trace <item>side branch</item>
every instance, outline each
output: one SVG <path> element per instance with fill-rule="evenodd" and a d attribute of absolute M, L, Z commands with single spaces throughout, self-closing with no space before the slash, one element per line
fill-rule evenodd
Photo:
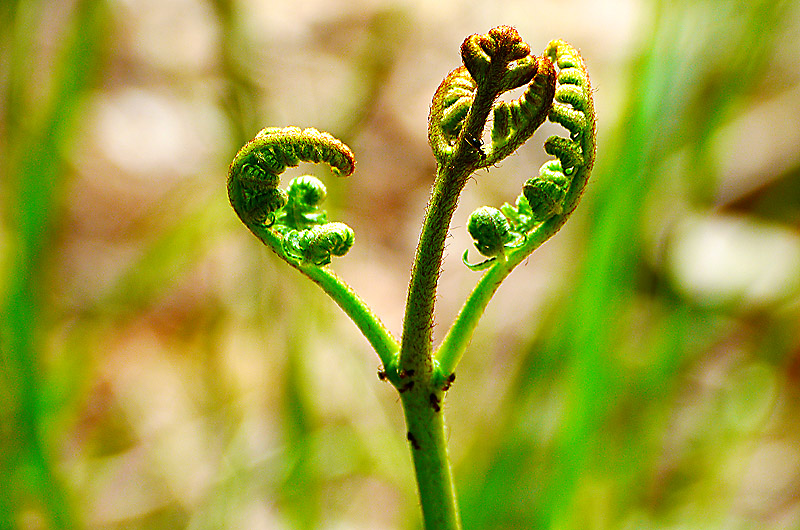
<path fill-rule="evenodd" d="M 343 256 L 353 246 L 354 236 L 352 229 L 343 223 L 329 221 L 327 213 L 320 208 L 326 196 L 326 188 L 320 180 L 308 175 L 293 179 L 285 190 L 280 187 L 280 176 L 287 168 L 297 166 L 300 162 L 327 163 L 336 176 L 349 176 L 355 170 L 355 159 L 349 147 L 331 135 L 312 128 L 302 130 L 296 127 L 267 127 L 260 132 L 238 152 L 230 166 L 227 185 L 230 202 L 237 214 L 250 231 L 283 260 L 316 283 L 335 301 L 354 322 L 370 343 L 386 367 L 393 362 L 400 346 L 376 316 L 345 282 L 325 266 L 331 262 L 332 256 Z"/>
<path fill-rule="evenodd" d="M 398 343 L 385 326 L 369 307 L 352 289 L 347 283 L 328 268 L 293 260 L 286 260 L 288 264 L 306 276 L 323 289 L 333 300 L 353 321 L 376 352 L 384 366 L 388 366 L 393 363 L 400 348 Z M 281 236 L 268 228 L 251 230 L 264 244 L 281 256 Z"/>
<path fill-rule="evenodd" d="M 481 149 L 483 133 L 488 116 L 499 94 L 530 82 L 536 74 L 538 62 L 515 29 L 507 26 L 498 26 L 485 35 L 472 35 L 462 43 L 461 53 L 464 66 L 453 71 L 445 80 L 434 95 L 429 122 L 429 139 L 439 166 L 416 254 L 407 298 L 399 365 L 400 370 L 415 372 L 417 378 L 427 382 L 433 368 L 431 355 L 432 345 L 431 330 L 436 292 L 446 237 L 459 196 L 472 172 L 486 164 L 486 155 Z M 547 101 L 543 108 L 549 108 L 551 102 Z"/>
<path fill-rule="evenodd" d="M 578 204 L 589 178 L 595 157 L 595 116 L 589 79 L 582 59 L 577 51 L 564 41 L 553 40 L 544 53 L 558 70 L 555 81 L 554 102 L 548 116 L 550 121 L 560 124 L 569 132 L 569 138 L 552 136 L 545 143 L 545 152 L 557 157 L 543 165 L 538 176 L 527 180 L 516 206 L 504 205 L 501 209 L 508 218 L 512 231 L 499 242 L 500 248 L 489 248 L 476 237 L 476 247 L 491 259 L 470 268 L 487 270 L 466 301 L 436 354 L 438 365 L 436 380 L 440 381 L 455 370 L 489 301 L 502 282 L 513 269 L 561 228 Z M 551 69 L 548 77 L 552 78 L 556 73 Z"/>

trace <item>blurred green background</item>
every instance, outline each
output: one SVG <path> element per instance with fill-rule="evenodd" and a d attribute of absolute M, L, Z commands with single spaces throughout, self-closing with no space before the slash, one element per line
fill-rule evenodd
<path fill-rule="evenodd" d="M 334 265 L 398 335 L 409 270 L 435 166 L 425 138 L 428 103 L 443 76 L 458 65 L 462 38 L 500 24 L 513 24 L 535 51 L 560 37 L 580 48 L 592 76 L 599 127 L 597 166 L 582 203 L 566 227 L 513 274 L 490 305 L 447 397 L 449 439 L 465 529 L 800 529 L 800 46 L 800 2 L 752 0 L 467 1 L 447 0 L 102 0 L 38 1 L 2 0 L 0 11 L 0 529 L 420 529 L 415 486 L 396 392 L 375 377 L 378 361 L 350 321 L 313 285 L 269 254 L 235 217 L 224 192 L 227 167 L 238 147 L 266 125 L 316 126 L 343 139 L 357 153 L 357 171 L 347 182 L 330 179 L 324 169 L 306 165 L 283 178 L 311 170 L 329 182 L 328 211 L 356 229 L 356 247 Z M 545 158 L 541 143 L 558 128 L 547 125 L 519 153 L 469 183 L 454 221 L 438 299 L 436 336 L 440 339 L 477 277 L 459 262 L 469 243 L 464 220 L 476 206 L 512 201 Z"/>

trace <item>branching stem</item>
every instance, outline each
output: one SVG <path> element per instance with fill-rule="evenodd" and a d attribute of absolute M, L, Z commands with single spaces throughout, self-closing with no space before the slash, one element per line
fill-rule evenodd
<path fill-rule="evenodd" d="M 413 264 L 406 303 L 402 339 L 399 344 L 359 296 L 327 267 L 334 257 L 344 256 L 354 243 L 354 231 L 342 222 L 328 222 L 327 213 L 319 208 L 327 193 L 322 182 L 312 176 L 296 177 L 285 190 L 280 187 L 280 173 L 302 162 L 327 163 L 338 176 L 348 176 L 355 170 L 355 159 L 349 147 L 327 133 L 310 128 L 266 128 L 238 152 L 229 170 L 228 193 L 234 210 L 253 233 L 278 256 L 320 286 L 354 322 L 378 354 L 383 366 L 378 376 L 391 382 L 400 393 L 426 530 L 460 530 L 461 526 L 445 435 L 443 399 L 455 376 L 454 372 L 491 297 L 513 269 L 560 229 L 576 206 L 586 184 L 594 159 L 594 114 L 588 77 L 579 53 L 563 41 L 551 41 L 544 56 L 537 59 L 512 27 L 498 26 L 485 35 L 470 35 L 461 46 L 463 65 L 449 73 L 434 95 L 427 134 L 439 164 Z M 466 182 L 477 169 L 496 164 L 519 148 L 547 118 L 566 127 L 570 138 L 553 136 L 544 143 L 545 151 L 555 157 L 524 183 L 516 206 L 482 207 L 470 217 L 469 229 L 478 250 L 489 259 L 475 265 L 466 264 L 473 270 L 486 270 L 465 303 L 434 357 L 432 341 L 433 318 L 444 249 L 451 221 Z M 499 94 L 527 85 L 521 97 L 513 102 L 496 103 Z M 483 133 L 490 113 L 494 113 L 490 144 L 484 152 Z"/>
<path fill-rule="evenodd" d="M 281 239 L 277 233 L 267 228 L 257 228 L 250 227 L 252 232 L 267 246 L 277 253 L 290 265 L 319 285 L 352 320 L 362 333 L 376 352 L 384 366 L 388 366 L 393 362 L 400 346 L 385 326 L 362 299 L 357 295 L 347 283 L 328 268 L 287 258 L 283 253 Z"/>

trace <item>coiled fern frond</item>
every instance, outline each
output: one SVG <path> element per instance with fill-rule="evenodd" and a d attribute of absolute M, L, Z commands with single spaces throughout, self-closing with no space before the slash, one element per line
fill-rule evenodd
<path fill-rule="evenodd" d="M 526 180 L 514 206 L 505 203 L 500 209 L 508 221 L 511 233 L 522 238 L 551 218 L 559 218 L 558 228 L 575 208 L 585 187 L 594 162 L 596 126 L 590 83 L 583 61 L 576 49 L 562 40 L 553 40 L 548 46 L 539 63 L 549 65 L 551 72 L 543 75 L 540 71 L 530 84 L 536 84 L 536 77 L 555 78 L 553 101 L 547 116 L 550 121 L 563 126 L 569 133 L 568 137 L 552 136 L 545 141 L 544 150 L 555 157 L 540 168 L 538 175 Z M 507 107 L 496 105 L 493 132 L 493 145 L 502 145 L 507 123 L 503 113 L 514 113 L 516 101 Z M 506 245 L 507 251 L 518 247 L 512 237 Z M 480 250 L 481 242 L 475 237 L 476 247 Z M 534 95 L 542 92 L 533 90 Z"/>
<path fill-rule="evenodd" d="M 294 179 L 283 189 L 279 178 L 286 168 L 305 162 L 328 164 L 335 175 L 346 176 L 354 172 L 355 162 L 351 149 L 328 133 L 294 127 L 264 129 L 237 153 L 228 172 L 227 191 L 234 210 L 249 229 L 281 258 L 321 287 L 356 324 L 380 357 L 379 378 L 389 382 L 398 390 L 406 421 L 406 438 L 413 456 L 426 529 L 456 530 L 460 528 L 443 418 L 444 398 L 455 378 L 455 370 L 492 295 L 511 271 L 561 227 L 578 203 L 595 160 L 595 118 L 588 75 L 578 51 L 561 40 L 552 41 L 541 56 L 535 56 L 513 27 L 499 26 L 484 34 L 470 35 L 460 47 L 463 65 L 449 72 L 433 96 L 427 133 L 437 164 L 437 170 L 412 266 L 400 341 L 396 340 L 361 298 L 327 266 L 334 256 L 344 256 L 354 244 L 353 230 L 342 222 L 332 222 L 321 208 L 327 194 L 323 182 L 308 174 Z M 526 180 L 515 203 L 496 208 L 483 206 L 471 214 L 466 226 L 484 260 L 471 265 L 465 251 L 463 261 L 470 269 L 484 271 L 438 348 L 433 349 L 434 310 L 447 236 L 460 195 L 473 172 L 504 160 L 526 142 L 546 119 L 565 127 L 568 136 L 552 136 L 544 142 L 544 150 L 554 158 L 543 165 L 536 176 Z M 519 87 L 521 94 L 515 101 L 499 101 L 501 94 Z"/>
<path fill-rule="evenodd" d="M 479 154 L 475 168 L 488 167 L 507 157 L 519 148 L 545 120 L 552 105 L 555 88 L 555 72 L 549 58 L 532 56 L 529 46 L 522 41 L 515 29 L 501 25 L 485 35 L 472 35 L 465 40 L 460 49 L 464 65 L 452 71 L 442 82 L 434 95 L 429 120 L 429 141 L 440 165 L 452 158 L 471 109 L 485 123 L 488 113 L 492 110 L 494 119 L 490 136 L 491 142 L 484 150 L 481 125 L 480 135 L 467 134 L 463 140 Z M 517 100 L 510 102 L 495 102 L 502 93 L 528 84 L 526 89 Z M 490 107 L 473 109 L 478 90 L 490 91 Z"/>
<path fill-rule="evenodd" d="M 230 202 L 243 223 L 284 259 L 321 266 L 330 263 L 330 256 L 342 256 L 351 248 L 354 238 L 353 231 L 345 224 L 328 222 L 326 213 L 319 209 L 326 196 L 326 188 L 319 179 L 307 175 L 293 179 L 285 190 L 280 188 L 280 176 L 287 168 L 296 166 L 303 162 L 328 164 L 336 176 L 349 176 L 355 169 L 355 160 L 352 151 L 343 143 L 331 135 L 312 128 L 302 129 L 295 127 L 276 128 L 270 127 L 262 130 L 237 153 L 230 167 L 227 185 Z"/>
<path fill-rule="evenodd" d="M 570 188 L 563 201 L 563 212 L 566 216 L 574 210 L 585 187 L 594 164 L 596 145 L 596 120 L 589 78 L 582 58 L 576 49 L 562 40 L 550 41 L 546 53 L 558 67 L 558 72 L 555 101 L 548 117 L 550 121 L 560 124 L 570 132 L 569 138 L 554 136 L 545 141 L 545 151 L 557 158 L 559 164 L 547 163 L 541 168 L 539 178 L 551 181 L 566 178 Z"/>

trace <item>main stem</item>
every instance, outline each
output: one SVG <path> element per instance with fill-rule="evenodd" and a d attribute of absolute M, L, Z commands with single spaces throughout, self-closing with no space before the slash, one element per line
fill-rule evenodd
<path fill-rule="evenodd" d="M 460 530 L 461 526 L 445 436 L 443 413 L 440 405 L 444 391 L 433 386 L 432 338 L 431 331 L 436 290 L 448 228 L 468 173 L 454 171 L 455 165 L 440 166 L 429 205 L 418 248 L 409 289 L 399 361 L 399 372 L 405 381 L 401 383 L 401 394 L 409 443 L 413 457 L 422 511 L 426 530 Z"/>
<path fill-rule="evenodd" d="M 411 275 L 398 365 L 400 378 L 407 380 L 400 387 L 409 440 L 414 462 L 426 530 L 460 530 L 461 526 L 445 436 L 443 413 L 440 404 L 445 390 L 437 384 L 444 378 L 434 364 L 432 353 L 432 325 L 437 286 L 447 234 L 461 192 L 480 159 L 476 149 L 469 140 L 480 139 L 489 113 L 499 91 L 498 81 L 505 67 L 505 62 L 492 63 L 488 81 L 478 85 L 473 101 L 452 153 L 440 159 L 433 190 L 426 214 Z"/>
<path fill-rule="evenodd" d="M 420 501 L 422 509 L 425 530 L 461 530 L 461 525 L 446 441 L 443 413 L 440 406 L 432 407 L 432 394 L 438 402 L 441 398 L 442 390 L 430 392 L 427 387 L 416 388 L 402 393 L 402 402 L 417 479 Z"/>
<path fill-rule="evenodd" d="M 412 272 L 407 300 L 399 361 L 399 368 L 406 371 L 415 370 L 417 376 L 429 376 L 432 370 L 432 337 L 431 333 L 436 292 L 446 238 L 451 220 L 457 206 L 459 197 L 469 177 L 476 168 L 476 152 L 466 139 L 481 138 L 488 114 L 497 95 L 497 88 L 491 83 L 479 86 L 452 155 L 444 163 L 440 160 L 432 194 L 427 210 Z"/>
<path fill-rule="evenodd" d="M 454 170 L 455 165 L 440 166 L 427 211 L 419 242 L 408 293 L 399 361 L 399 369 L 407 372 L 413 370 L 416 377 L 427 377 L 432 371 L 431 352 L 433 315 L 437 286 L 448 228 L 457 205 L 458 197 L 466 181 L 466 176 Z"/>
<path fill-rule="evenodd" d="M 450 164 L 440 165 L 422 231 L 410 282 L 399 361 L 399 373 L 409 380 L 401 390 L 402 402 L 417 479 L 421 506 L 426 530 L 460 530 L 461 526 L 444 430 L 444 419 L 440 404 L 444 393 L 443 389 L 435 386 L 431 331 L 437 286 L 447 232 L 460 195 L 471 171 L 467 142 L 463 142 Z"/>

